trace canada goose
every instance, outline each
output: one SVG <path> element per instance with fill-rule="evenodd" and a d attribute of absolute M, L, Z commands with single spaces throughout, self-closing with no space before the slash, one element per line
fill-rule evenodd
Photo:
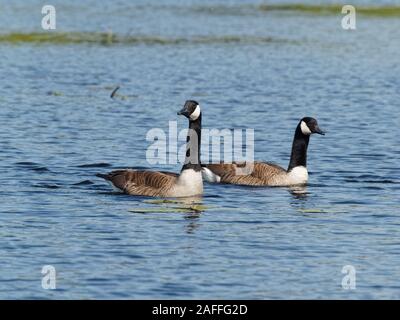
<path fill-rule="evenodd" d="M 178 115 L 183 115 L 189 119 L 189 128 L 187 136 L 187 141 L 185 162 L 179 175 L 171 172 L 161 172 L 137 170 L 119 170 L 113 171 L 107 174 L 96 174 L 100 177 L 103 178 L 112 184 L 117 189 L 127 194 L 157 197 L 186 197 L 203 194 L 203 185 L 200 161 L 201 118 L 201 110 L 199 105 L 196 101 L 188 100 Z"/>
<path fill-rule="evenodd" d="M 308 178 L 308 172 L 306 167 L 307 157 L 307 151 L 310 135 L 316 133 L 323 135 L 325 134 L 319 127 L 316 119 L 309 117 L 303 117 L 297 126 L 293 141 L 291 156 L 289 165 L 287 170 L 275 164 L 264 162 L 252 162 L 209 164 L 203 166 L 203 180 L 210 182 L 217 182 L 231 184 L 259 186 L 286 186 L 307 184 Z"/>

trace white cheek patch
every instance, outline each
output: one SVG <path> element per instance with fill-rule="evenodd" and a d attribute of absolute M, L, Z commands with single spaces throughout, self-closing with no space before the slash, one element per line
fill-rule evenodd
<path fill-rule="evenodd" d="M 190 116 L 190 119 L 193 121 L 197 120 L 200 115 L 201 112 L 200 107 L 198 104 L 195 109 Z"/>
<path fill-rule="evenodd" d="M 301 130 L 304 135 L 311 135 L 312 132 L 311 131 L 304 121 L 302 121 L 301 124 Z"/>

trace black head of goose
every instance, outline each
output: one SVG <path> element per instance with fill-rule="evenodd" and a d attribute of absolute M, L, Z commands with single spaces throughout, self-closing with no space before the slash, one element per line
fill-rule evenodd
<path fill-rule="evenodd" d="M 203 179 L 209 182 L 217 182 L 233 184 L 261 186 L 286 186 L 306 184 L 308 180 L 307 161 L 307 152 L 310 136 L 315 133 L 323 135 L 325 134 L 319 127 L 317 120 L 311 117 L 304 117 L 299 122 L 296 128 L 294 137 L 289 165 L 287 170 L 273 163 L 263 162 L 222 163 L 203 165 Z"/>
<path fill-rule="evenodd" d="M 200 106 L 196 101 L 187 100 L 183 108 L 178 114 L 183 115 L 189 119 L 189 128 L 187 136 L 187 148 L 185 161 L 180 174 L 164 172 L 137 170 L 119 170 L 113 171 L 107 174 L 98 174 L 96 175 L 110 182 L 113 187 L 118 190 L 131 195 L 137 195 L 159 197 L 189 197 L 203 194 L 203 185 L 201 172 L 200 157 L 201 118 L 201 111 Z"/>

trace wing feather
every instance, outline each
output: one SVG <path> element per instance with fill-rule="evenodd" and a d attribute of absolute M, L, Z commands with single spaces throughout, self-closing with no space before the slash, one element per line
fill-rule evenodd
<path fill-rule="evenodd" d="M 222 183 L 248 185 L 268 185 L 273 184 L 275 179 L 285 173 L 286 173 L 286 170 L 276 164 L 265 162 L 257 162 L 251 163 L 247 162 L 232 162 L 234 163 L 207 164 L 206 167 L 220 177 Z"/>
<path fill-rule="evenodd" d="M 162 172 L 138 170 L 116 170 L 105 175 L 101 174 L 97 175 L 111 182 L 115 187 L 128 194 L 134 195 L 157 196 L 165 196 L 168 191 L 176 181 L 178 176 L 177 174 L 166 172 Z"/>

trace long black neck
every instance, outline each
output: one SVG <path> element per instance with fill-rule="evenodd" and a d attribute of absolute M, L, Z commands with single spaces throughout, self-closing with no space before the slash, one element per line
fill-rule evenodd
<path fill-rule="evenodd" d="M 301 123 L 299 123 L 296 129 L 292 146 L 292 149 L 290 161 L 289 165 L 288 170 L 289 171 L 295 167 L 299 166 L 303 166 L 306 167 L 307 163 L 307 150 L 310 136 L 308 135 L 303 134 L 302 130 L 301 129 Z"/>
<path fill-rule="evenodd" d="M 182 171 L 186 169 L 192 169 L 196 171 L 201 171 L 200 153 L 201 145 L 201 119 L 202 115 L 200 114 L 196 120 L 189 120 L 189 128 L 188 132 L 187 139 L 186 153 L 185 162 L 182 168 Z"/>

